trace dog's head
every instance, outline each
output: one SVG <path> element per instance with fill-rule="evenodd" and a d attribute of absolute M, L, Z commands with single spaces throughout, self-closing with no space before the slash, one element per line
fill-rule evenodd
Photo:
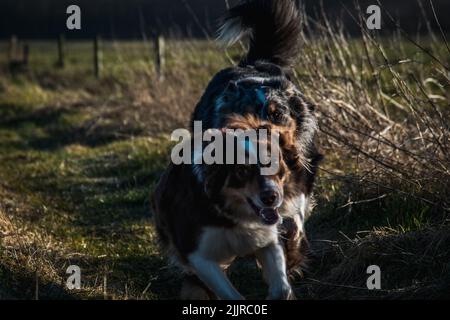
<path fill-rule="evenodd" d="M 315 128 L 314 105 L 309 102 L 280 67 L 270 63 L 260 62 L 255 64 L 254 68 L 257 72 L 255 76 L 250 73 L 243 76 L 237 80 L 231 80 L 225 85 L 223 90 L 216 100 L 216 109 L 222 117 L 217 120 L 222 123 L 230 113 L 238 113 L 244 115 L 249 114 L 258 115 L 261 119 L 269 121 L 274 124 L 280 126 L 287 126 L 291 121 L 295 121 L 297 125 L 297 135 L 304 134 L 306 129 L 308 134 L 312 134 Z"/>
<path fill-rule="evenodd" d="M 230 152 L 234 152 L 233 156 L 227 160 L 234 159 L 233 164 L 227 163 L 224 158 L 223 164 L 202 165 L 202 181 L 205 192 L 210 199 L 218 205 L 225 214 L 236 221 L 258 222 L 268 225 L 275 225 L 280 219 L 278 211 L 283 202 L 284 192 L 284 185 L 290 174 L 288 167 L 281 150 L 286 146 L 294 143 L 295 125 L 287 126 L 277 126 L 268 122 L 262 121 L 250 116 L 245 117 L 234 115 L 227 118 L 226 129 L 221 130 L 224 140 L 234 141 L 224 147 L 224 157 L 230 156 Z M 237 132 L 245 133 L 256 132 L 256 139 L 250 139 L 242 140 Z M 237 154 L 242 151 L 245 156 L 245 163 L 239 162 Z M 266 158 L 261 150 L 267 150 L 270 155 Z M 230 144 L 235 150 L 229 150 Z M 232 134 L 229 130 L 235 130 Z"/>

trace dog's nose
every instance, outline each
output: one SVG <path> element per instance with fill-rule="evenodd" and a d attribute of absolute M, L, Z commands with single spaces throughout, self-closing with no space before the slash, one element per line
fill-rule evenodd
<path fill-rule="evenodd" d="M 263 204 L 269 207 L 270 207 L 277 203 L 279 196 L 278 192 L 277 192 L 273 190 L 266 190 L 262 192 L 261 191 L 260 198 Z"/>

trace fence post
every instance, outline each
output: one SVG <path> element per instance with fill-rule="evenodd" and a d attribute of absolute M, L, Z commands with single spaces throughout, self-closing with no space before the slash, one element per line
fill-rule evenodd
<path fill-rule="evenodd" d="M 17 50 L 17 37 L 14 35 L 12 35 L 10 39 L 8 51 L 8 62 L 11 63 L 15 58 Z"/>
<path fill-rule="evenodd" d="M 65 64 L 65 53 L 64 49 L 65 39 L 63 34 L 60 34 L 58 38 L 58 56 L 57 67 L 60 68 L 64 68 Z"/>
<path fill-rule="evenodd" d="M 164 38 L 160 35 L 156 35 L 154 38 L 155 58 L 155 62 L 156 72 L 159 80 L 163 80 L 164 79 L 165 57 L 165 45 Z"/>
<path fill-rule="evenodd" d="M 101 40 L 100 36 L 96 36 L 94 40 L 94 72 L 96 77 L 99 78 L 101 74 L 102 68 L 102 57 L 101 44 Z"/>
<path fill-rule="evenodd" d="M 24 44 L 23 47 L 23 51 L 22 64 L 24 68 L 28 67 L 30 51 L 30 48 L 28 44 Z"/>

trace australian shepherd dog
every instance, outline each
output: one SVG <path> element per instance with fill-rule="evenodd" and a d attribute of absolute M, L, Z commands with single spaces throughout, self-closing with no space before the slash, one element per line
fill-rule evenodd
<path fill-rule="evenodd" d="M 230 46 L 246 35 L 249 39 L 249 50 L 238 66 L 228 68 L 217 73 L 207 87 L 193 114 L 192 121 L 201 121 L 204 130 L 218 129 L 226 136 L 226 128 L 249 129 L 265 128 L 272 132 L 280 132 L 279 169 L 274 175 L 262 175 L 260 171 L 262 164 L 245 165 L 195 164 L 170 165 L 161 178 L 153 197 L 154 216 L 159 237 L 169 256 L 183 269 L 185 276 L 182 292 L 182 299 L 241 299 L 242 297 L 228 280 L 224 271 L 237 256 L 254 255 L 269 287 L 268 299 L 293 299 L 294 294 L 289 281 L 289 274 L 300 269 L 304 261 L 304 250 L 307 243 L 303 225 L 313 205 L 312 191 L 318 165 L 322 157 L 317 148 L 315 138 L 317 126 L 313 108 L 292 80 L 292 65 L 299 49 L 298 40 L 301 29 L 299 13 L 293 0 L 247 0 L 229 11 L 219 32 L 219 39 Z M 255 148 L 272 144 L 268 139 L 258 138 Z"/>
<path fill-rule="evenodd" d="M 172 260 L 184 271 L 186 278 L 182 293 L 182 298 L 191 299 L 217 298 L 222 299 L 243 299 L 228 280 L 224 272 L 236 257 L 254 255 L 263 270 L 264 276 L 270 288 L 268 298 L 279 299 L 293 298 L 293 294 L 287 275 L 286 254 L 279 236 L 279 225 L 282 219 L 280 211 L 287 211 L 285 199 L 286 186 L 293 184 L 291 173 L 293 167 L 300 165 L 294 139 L 295 127 L 277 126 L 250 116 L 230 115 L 224 123 L 227 130 L 219 131 L 225 142 L 231 134 L 233 150 L 244 150 L 245 160 L 239 165 L 236 157 L 239 152 L 234 152 L 234 160 L 228 165 L 223 158 L 218 161 L 223 164 L 193 164 L 198 152 L 192 152 L 193 161 L 187 164 L 171 165 L 162 176 L 154 193 L 154 219 L 161 244 Z M 273 164 L 266 162 L 262 163 L 259 153 L 254 155 L 255 162 L 250 163 L 250 156 L 263 148 L 276 155 L 276 165 L 270 174 L 264 175 L 261 169 Z M 265 129 L 268 133 L 265 138 L 258 136 L 256 140 L 244 140 L 244 147 L 238 148 L 242 143 L 232 129 L 244 131 Z M 272 135 L 278 131 L 278 147 L 272 147 Z M 221 153 L 225 159 L 231 150 L 225 150 Z M 205 151 L 210 143 L 204 142 L 201 151 Z"/>

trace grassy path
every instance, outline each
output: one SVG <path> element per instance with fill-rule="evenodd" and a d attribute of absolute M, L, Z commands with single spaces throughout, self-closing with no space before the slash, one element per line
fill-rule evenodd
<path fill-rule="evenodd" d="M 27 108 L 14 105 L 1 105 L 0 110 L 0 166 L 1 188 L 10 195 L 10 208 L 4 200 L 2 207 L 11 222 L 9 237 L 2 237 L 6 244 L 10 238 L 10 246 L 3 247 L 0 265 L 1 274 L 14 274 L 8 289 L 22 297 L 26 286 L 27 297 L 34 295 L 35 272 L 42 283 L 40 293 L 42 297 L 55 297 L 54 286 L 60 286 L 65 277 L 65 270 L 69 264 L 79 264 L 83 273 L 83 288 L 82 297 L 96 297 L 104 292 L 102 288 L 105 276 L 107 283 L 107 294 L 113 298 L 135 297 L 150 298 L 171 296 L 174 292 L 165 282 L 173 276 L 159 269 L 165 266 L 155 246 L 154 235 L 151 225 L 148 199 L 152 186 L 166 161 L 167 142 L 163 139 L 138 138 L 130 140 L 104 142 L 99 140 L 87 145 L 83 143 L 84 136 L 79 130 L 86 121 L 83 117 L 82 110 L 53 107 Z M 17 265 L 23 268 L 23 274 L 15 276 Z M 29 237 L 23 236 L 21 232 L 26 232 Z"/>
<path fill-rule="evenodd" d="M 168 299 L 177 297 L 180 283 L 178 273 L 168 267 L 158 250 L 152 225 L 149 198 L 152 189 L 168 160 L 169 143 L 167 138 L 135 137 L 116 139 L 107 138 L 93 139 L 85 128 L 91 119 L 86 114 L 93 113 L 82 107 L 60 107 L 56 106 L 30 107 L 2 104 L 0 108 L 0 187 L 3 197 L 0 212 L 1 219 L 0 274 L 4 297 L 36 298 L 36 280 L 40 299 L 51 298 Z M 254 275 L 254 266 L 243 263 L 233 274 L 233 279 L 244 292 L 255 294 L 250 288 L 262 286 L 260 275 Z M 82 273 L 82 290 L 74 292 L 65 290 L 66 268 L 73 264 L 80 266 Z"/>
<path fill-rule="evenodd" d="M 12 76 L 0 66 L 0 298 L 43 299 L 97 298 L 124 299 L 175 299 L 180 285 L 178 271 L 168 268 L 156 245 L 149 204 L 149 195 L 159 175 L 168 161 L 169 142 L 166 135 L 174 128 L 186 127 L 190 112 L 213 74 L 230 63 L 229 58 L 213 46 L 200 42 L 173 42 L 168 61 L 166 82 L 155 82 L 151 67 L 141 54 L 146 50 L 137 44 L 122 44 L 124 50 L 106 50 L 107 71 L 99 81 L 90 75 L 90 46 L 73 43 L 71 65 L 62 70 L 53 69 L 52 45 L 34 46 L 30 73 Z M 295 280 L 296 295 L 301 299 L 352 298 L 448 298 L 450 291 L 450 225 L 448 204 L 420 200 L 424 193 L 428 199 L 443 199 L 446 175 L 436 184 L 421 185 L 428 178 L 421 173 L 411 172 L 413 180 L 398 188 L 404 177 L 388 170 L 351 148 L 344 147 L 337 137 L 326 133 L 332 126 L 339 135 L 349 135 L 354 126 L 346 124 L 349 118 L 342 112 L 342 102 L 373 108 L 382 105 L 373 97 L 359 104 L 360 89 L 328 90 L 343 85 L 333 74 L 353 74 L 353 61 L 359 61 L 358 41 L 354 43 L 355 51 L 349 51 L 349 66 L 330 73 L 326 63 L 319 64 L 319 70 L 307 68 L 323 54 L 320 40 L 305 52 L 304 63 L 299 66 L 302 88 L 317 104 L 322 129 L 319 138 L 326 157 L 316 188 L 317 206 L 306 227 L 312 246 L 309 269 L 302 280 Z M 249 298 L 264 298 L 265 286 L 253 263 L 244 260 L 232 267 L 232 282 Z M 348 138 L 373 158 L 379 154 L 410 175 L 406 160 L 416 164 L 409 156 L 397 159 L 398 152 L 369 139 L 365 133 Z M 82 291 L 65 290 L 66 270 L 71 263 L 80 266 L 82 273 Z M 374 263 L 382 269 L 382 290 L 370 291 L 366 289 L 367 267 Z M 412 70 L 427 79 L 425 71 L 435 72 L 431 65 L 415 64 L 395 67 L 406 74 Z M 395 129 L 400 144 L 415 136 L 414 125 Z M 345 116 L 342 123 L 326 118 L 331 109 L 336 117 Z M 387 93 L 391 93 L 393 83 L 388 75 L 385 82 Z M 370 75 L 365 62 L 361 61 L 361 76 Z M 433 87 L 431 93 L 438 93 L 442 102 L 443 89 Z M 365 98 L 372 97 L 369 80 Z M 321 73 L 320 82 L 314 83 L 316 72 Z M 401 123 L 410 115 L 401 113 Z M 432 152 L 427 149 L 422 153 L 428 157 Z M 333 55 L 337 66 L 342 62 Z M 122 53 L 132 54 L 122 60 Z M 404 59 L 395 55 L 392 61 Z M 374 105 L 365 105 L 372 99 Z M 393 91 L 392 98 L 399 99 Z"/>
<path fill-rule="evenodd" d="M 5 297 L 35 298 L 37 280 L 39 298 L 65 298 L 158 299 L 176 298 L 179 285 L 178 276 L 174 270 L 168 268 L 158 251 L 152 226 L 148 197 L 157 178 L 167 161 L 169 144 L 166 138 L 139 137 L 105 141 L 88 139 L 82 128 L 90 121 L 83 107 L 23 107 L 15 105 L 0 105 L 0 194 L 2 198 L 0 209 L 1 228 L 0 275 L 3 280 L 1 295 Z M 396 207 L 386 203 L 385 214 L 375 218 L 361 217 L 361 211 L 342 213 L 329 202 L 309 221 L 315 251 L 310 274 L 297 287 L 299 294 L 306 298 L 356 297 L 387 296 L 401 294 L 401 290 L 368 292 L 363 286 L 366 276 L 364 268 L 371 264 L 382 264 L 391 269 L 390 281 L 408 286 L 409 281 L 404 272 L 410 276 L 438 280 L 444 276 L 450 241 L 446 229 L 425 229 L 421 217 L 409 216 L 398 218 L 395 227 L 401 227 L 410 232 L 406 234 L 393 230 L 388 233 L 385 221 L 396 217 L 391 211 Z M 255 298 L 264 297 L 264 286 L 252 263 L 240 263 L 232 269 L 232 279 L 243 292 Z M 73 263 L 81 267 L 83 289 L 76 292 L 65 290 L 66 268 Z M 363 233 L 358 231 L 378 224 L 380 229 Z M 434 291 L 435 282 L 428 280 Z M 405 263 L 413 263 L 404 271 Z"/>

